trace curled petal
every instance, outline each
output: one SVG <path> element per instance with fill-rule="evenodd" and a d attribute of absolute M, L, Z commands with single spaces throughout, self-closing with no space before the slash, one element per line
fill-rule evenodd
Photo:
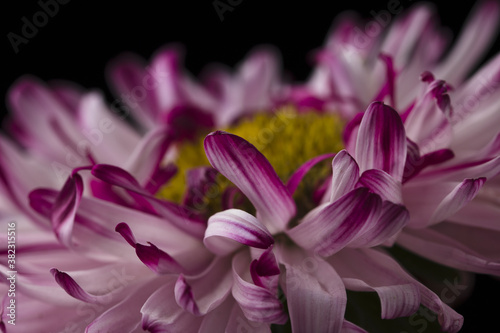
<path fill-rule="evenodd" d="M 165 252 L 160 249 L 153 244 L 148 242 L 150 246 L 147 246 L 137 243 L 133 234 L 129 226 L 125 223 L 119 223 L 116 227 L 116 231 L 121 234 L 130 245 L 135 248 L 138 258 L 149 268 L 157 274 L 164 274 L 179 273 L 184 271 L 184 269 L 178 262 Z"/>
<path fill-rule="evenodd" d="M 52 268 L 50 271 L 53 276 L 58 284 L 71 296 L 77 299 L 87 303 L 96 303 L 99 299 L 99 297 L 88 293 L 84 290 L 81 287 L 71 276 L 64 272 L 62 272 L 55 268 Z"/>
<path fill-rule="evenodd" d="M 246 318 L 252 321 L 267 323 L 284 324 L 288 319 L 283 307 L 276 294 L 263 287 L 258 286 L 246 281 L 243 277 L 248 263 L 247 257 L 248 253 L 244 251 L 234 256 L 233 261 L 233 284 L 232 293 L 234 298 L 240 306 Z"/>
<path fill-rule="evenodd" d="M 77 174 L 70 176 L 59 193 L 52 209 L 52 225 L 55 233 L 61 243 L 68 247 L 71 247 L 71 237 L 76 214 L 81 198 L 83 190 L 83 183 L 81 177 Z"/>
<path fill-rule="evenodd" d="M 265 249 L 274 243 L 273 237 L 261 223 L 252 215 L 238 209 L 230 209 L 216 214 L 209 218 L 208 225 L 205 235 L 204 242 L 208 249 L 217 254 L 222 255 L 226 255 L 234 251 L 240 246 L 238 243 L 253 247 Z"/>
<path fill-rule="evenodd" d="M 332 178 L 331 191 L 330 202 L 333 202 L 345 194 L 354 189 L 358 181 L 359 177 L 359 168 L 355 160 L 345 150 L 341 150 L 335 157 L 332 162 Z"/>

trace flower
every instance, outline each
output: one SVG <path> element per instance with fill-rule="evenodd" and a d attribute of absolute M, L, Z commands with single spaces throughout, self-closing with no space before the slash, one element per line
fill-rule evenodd
<path fill-rule="evenodd" d="M 356 22 L 342 20 L 318 55 L 319 65 L 306 85 L 292 85 L 280 82 L 276 59 L 270 49 L 255 50 L 233 74 L 216 68 L 202 85 L 180 71 L 178 50 L 173 46 L 159 52 L 148 67 L 130 54 L 111 64 L 109 75 L 118 97 L 108 108 L 101 95 L 70 86 L 49 86 L 25 77 L 11 89 L 9 100 L 13 113 L 9 129 L 19 145 L 1 137 L 0 177 L 3 221 L 16 221 L 19 236 L 15 299 L 9 293 L 9 286 L 3 286 L 2 330 L 9 332 L 39 330 L 54 332 L 277 331 L 362 332 L 381 329 L 381 318 L 403 330 L 413 325 L 409 317 L 427 308 L 437 315 L 441 330 L 459 332 L 464 318 L 451 308 L 446 293 L 425 284 L 429 271 L 415 268 L 405 257 L 413 253 L 455 269 L 499 275 L 499 260 L 495 257 L 498 213 L 499 133 L 494 124 L 498 117 L 498 56 L 475 75 L 464 81 L 467 68 L 454 69 L 458 61 L 471 66 L 492 32 L 499 6 L 486 2 L 467 27 L 475 32 L 480 22 L 489 27 L 483 38 L 471 39 L 467 32 L 447 61 L 435 67 L 444 40 L 433 28 L 428 7 L 418 7 L 396 22 L 383 41 L 368 39 L 361 47 L 355 43 Z M 18 322 L 11 326 L 7 305 L 13 298 L 19 307 Z M 2 274 L 8 278 L 9 262 L 2 258 Z M 376 310 L 370 309 L 373 292 L 377 294 Z M 459 50 L 475 47 L 472 57 Z M 414 89 L 420 77 L 422 89 Z M 493 72 L 484 84 L 483 75 Z M 369 322 L 359 317 L 360 309 Z"/>

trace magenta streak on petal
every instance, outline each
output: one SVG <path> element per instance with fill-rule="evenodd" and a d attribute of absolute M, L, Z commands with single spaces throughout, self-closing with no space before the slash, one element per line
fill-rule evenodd
<path fill-rule="evenodd" d="M 402 179 L 404 168 L 404 161 L 406 157 L 406 139 L 405 130 L 399 115 L 394 109 L 380 102 L 372 102 L 365 113 L 361 122 L 356 143 L 356 161 L 358 162 L 361 172 L 371 169 L 380 169 L 386 172 L 398 180 Z"/>
<path fill-rule="evenodd" d="M 66 273 L 60 271 L 53 267 L 50 271 L 54 277 L 59 286 L 60 286 L 71 296 L 77 299 L 87 303 L 94 303 L 98 300 L 96 296 L 91 295 L 82 289 L 74 279 Z"/>
<path fill-rule="evenodd" d="M 122 222 L 117 225 L 115 229 L 131 246 L 135 248 L 138 258 L 149 268 L 154 272 L 161 275 L 175 273 L 179 273 L 184 271 L 183 267 L 174 259 L 169 255 L 148 241 L 149 246 L 147 246 L 137 243 L 133 234 L 130 228 L 126 223 Z"/>
<path fill-rule="evenodd" d="M 320 155 L 309 160 L 300 166 L 292 175 L 289 179 L 286 185 L 289 193 L 293 194 L 299 185 L 304 176 L 317 164 L 328 158 L 332 158 L 336 155 L 333 153 L 326 154 Z"/>
<path fill-rule="evenodd" d="M 54 204 L 51 218 L 53 229 L 58 239 L 66 246 L 71 247 L 71 236 L 76 212 L 80 202 L 83 190 L 83 183 L 82 178 L 77 174 L 72 175 L 74 176 L 69 177 L 59 194 Z"/>
<path fill-rule="evenodd" d="M 201 315 L 200 311 L 194 297 L 191 286 L 187 282 L 182 274 L 180 274 L 175 285 L 174 294 L 175 294 L 175 298 L 178 304 L 185 310 L 191 313 L 196 316 Z"/>
<path fill-rule="evenodd" d="M 212 166 L 231 181 L 244 193 L 257 209 L 257 213 L 262 219 L 264 224 L 275 231 L 283 229 L 295 213 L 296 209 L 293 199 L 279 178 L 269 162 L 252 144 L 237 136 L 221 131 L 210 133 L 205 139 L 204 144 L 206 155 Z"/>

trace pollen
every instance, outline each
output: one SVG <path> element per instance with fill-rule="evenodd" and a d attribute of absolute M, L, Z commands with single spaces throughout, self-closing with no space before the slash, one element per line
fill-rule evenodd
<path fill-rule="evenodd" d="M 313 110 L 307 111 L 297 111 L 294 107 L 286 106 L 272 113 L 268 112 L 257 113 L 241 119 L 234 125 L 223 130 L 239 136 L 250 142 L 266 157 L 274 168 L 281 180 L 285 183 L 297 168 L 310 159 L 322 154 L 339 152 L 343 147 L 341 137 L 343 122 L 339 116 L 329 113 L 321 113 Z M 176 161 L 178 172 L 156 195 L 161 198 L 180 203 L 186 194 L 186 177 L 188 169 L 204 166 L 210 166 L 203 147 L 203 136 L 192 141 L 180 144 Z M 311 191 L 331 173 L 330 161 L 326 161 L 310 171 L 297 191 L 296 200 L 304 201 L 303 195 L 312 196 Z M 219 175 L 217 181 L 220 193 L 231 184 L 228 180 Z"/>

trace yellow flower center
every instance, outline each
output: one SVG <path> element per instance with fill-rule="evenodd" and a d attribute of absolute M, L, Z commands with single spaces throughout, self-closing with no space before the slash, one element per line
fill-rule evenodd
<path fill-rule="evenodd" d="M 294 107 L 284 107 L 273 113 L 258 113 L 243 119 L 224 130 L 239 136 L 253 144 L 269 161 L 274 168 L 281 180 L 285 183 L 297 168 L 310 159 L 322 154 L 339 152 L 343 147 L 341 137 L 343 123 L 340 117 L 334 114 L 317 112 L 313 110 L 299 113 Z M 176 161 L 178 172 L 156 195 L 161 198 L 180 203 L 186 194 L 186 176 L 189 169 L 204 166 L 210 166 L 203 147 L 203 137 L 196 138 L 196 140 L 180 144 Z M 312 193 L 317 187 L 331 172 L 331 159 L 328 159 L 315 167 L 306 177 L 296 192 L 294 197 L 299 207 L 306 203 L 312 201 Z M 203 199 L 210 212 L 214 212 L 221 209 L 220 200 L 221 194 L 231 183 L 220 174 L 215 184 L 216 188 L 212 194 L 208 193 Z"/>

